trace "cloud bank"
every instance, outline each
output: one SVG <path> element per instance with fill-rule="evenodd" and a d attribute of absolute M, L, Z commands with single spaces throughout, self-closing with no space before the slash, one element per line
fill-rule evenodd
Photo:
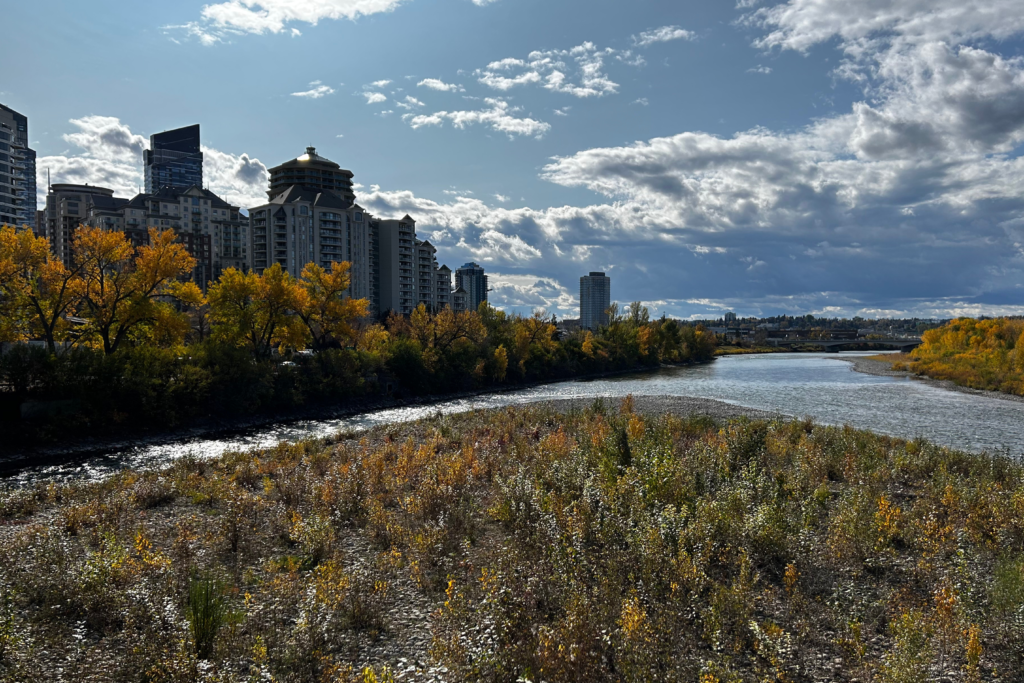
<path fill-rule="evenodd" d="M 90 116 L 69 121 L 77 130 L 62 137 L 71 147 L 61 155 L 45 156 L 37 158 L 37 205 L 45 207 L 47 170 L 52 183 L 88 184 L 113 189 L 118 197 L 134 197 L 144 185 L 143 151 L 148 148 L 148 139 L 131 131 L 130 127 L 114 117 Z M 204 146 L 204 180 L 209 189 L 231 203 L 245 208 L 265 202 L 269 178 L 267 168 L 263 163 L 247 154 L 235 155 Z"/>

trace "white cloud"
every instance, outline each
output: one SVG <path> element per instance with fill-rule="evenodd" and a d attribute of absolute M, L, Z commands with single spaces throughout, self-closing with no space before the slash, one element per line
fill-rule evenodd
<path fill-rule="evenodd" d="M 501 203 L 505 203 L 509 201 L 511 199 L 507 196 L 503 195 L 499 193 L 497 193 L 493 195 L 497 201 Z"/>
<path fill-rule="evenodd" d="M 426 87 L 435 90 L 447 92 L 464 92 L 464 88 L 459 85 L 446 83 L 438 79 L 428 78 L 420 81 L 417 85 L 419 87 Z"/>
<path fill-rule="evenodd" d="M 379 80 L 372 83 L 363 87 L 368 88 L 372 88 L 379 89 L 383 88 L 392 83 L 392 81 L 387 79 Z"/>
<path fill-rule="evenodd" d="M 401 108 L 408 110 L 410 110 L 416 107 L 421 107 L 425 106 L 423 102 L 411 96 L 406 96 L 403 101 L 397 102 L 396 101 L 396 105 Z"/>
<path fill-rule="evenodd" d="M 772 68 L 761 65 L 756 66 L 747 70 L 748 73 L 768 74 L 772 73 Z"/>
<path fill-rule="evenodd" d="M 646 107 L 650 104 L 648 98 L 640 98 L 630 103 L 633 104 L 637 104 Z"/>
<path fill-rule="evenodd" d="M 479 82 L 495 90 L 506 91 L 514 87 L 526 85 L 540 85 L 549 90 L 573 95 L 580 98 L 597 97 L 616 93 L 619 86 L 604 73 L 604 60 L 617 52 L 611 48 L 599 49 L 590 41 L 568 50 L 533 51 L 527 59 L 507 58 L 493 62 L 486 67 L 475 72 Z M 568 59 L 575 63 L 575 72 L 578 82 L 574 82 L 566 73 L 569 69 Z M 522 69 L 521 73 L 510 75 L 516 69 Z"/>
<path fill-rule="evenodd" d="M 511 57 L 489 63 L 486 68 L 489 70 L 509 70 L 516 67 L 522 67 L 526 66 L 526 62 L 524 60 Z"/>
<path fill-rule="evenodd" d="M 334 93 L 335 91 L 331 86 L 323 85 L 321 81 L 314 81 L 309 84 L 312 87 L 306 91 L 292 93 L 292 96 L 310 99 L 318 99 Z"/>
<path fill-rule="evenodd" d="M 211 191 L 227 201 L 243 208 L 247 208 L 264 204 L 267 197 L 266 192 L 269 185 L 269 174 L 266 166 L 257 159 L 251 158 L 246 154 L 235 155 L 203 146 L 204 158 L 204 181 Z"/>
<path fill-rule="evenodd" d="M 567 117 L 572 107 L 563 107 L 559 109 L 555 109 L 554 112 L 557 116 Z"/>
<path fill-rule="evenodd" d="M 463 111 L 442 111 L 427 115 L 406 115 L 406 120 L 413 129 L 429 126 L 442 125 L 445 120 L 450 121 L 454 127 L 462 129 L 470 125 L 482 124 L 496 131 L 508 134 L 510 138 L 517 136 L 528 136 L 541 137 L 550 130 L 550 124 L 525 117 L 514 116 L 520 109 L 511 107 L 506 101 L 488 98 L 484 102 L 491 107 L 485 110 Z"/>
<path fill-rule="evenodd" d="M 372 104 L 384 102 L 388 99 L 384 94 L 375 92 L 364 92 L 360 93 L 366 98 L 368 104 Z"/>
<path fill-rule="evenodd" d="M 1019 0 L 887 0 L 873 0 L 870 9 L 859 3 L 842 0 L 791 0 L 782 4 L 757 10 L 744 18 L 747 24 L 767 27 L 770 32 L 755 43 L 761 47 L 778 47 L 802 51 L 837 36 L 851 53 L 874 50 L 870 40 L 887 34 L 896 36 L 901 41 L 919 43 L 939 41 L 966 41 L 990 36 L 996 39 L 1005 39 L 1024 31 L 1024 13 Z"/>
<path fill-rule="evenodd" d="M 52 183 L 88 184 L 112 189 L 119 197 L 134 197 L 144 183 L 142 152 L 149 147 L 146 137 L 133 133 L 129 126 L 114 117 L 89 116 L 69 121 L 77 130 L 62 136 L 64 140 L 78 149 L 72 153 L 70 149 L 61 155 L 44 156 L 37 158 L 37 201 L 40 206 L 45 204 L 46 174 L 49 170 Z M 269 179 L 266 165 L 246 154 L 236 155 L 203 146 L 204 160 L 204 183 L 214 192 L 226 200 L 244 208 L 264 202 Z"/>
<path fill-rule="evenodd" d="M 200 21 L 173 28 L 182 28 L 205 44 L 210 45 L 233 34 L 244 33 L 258 34 L 279 33 L 286 30 L 291 23 L 304 23 L 315 26 L 323 19 L 345 19 L 354 20 L 360 17 L 394 10 L 404 0 L 230 0 L 223 2 L 203 6 Z M 299 34 L 293 27 L 289 32 L 293 35 Z"/>
<path fill-rule="evenodd" d="M 683 29 L 677 26 L 664 26 L 657 29 L 640 33 L 639 36 L 633 36 L 634 43 L 641 47 L 646 47 L 656 43 L 673 41 L 674 40 L 693 40 L 697 37 L 694 32 Z"/>
<path fill-rule="evenodd" d="M 488 72 L 484 72 L 478 80 L 485 85 L 497 90 L 506 91 L 516 86 L 522 85 L 539 83 L 542 79 L 541 75 L 535 71 L 530 71 L 511 78 Z"/>

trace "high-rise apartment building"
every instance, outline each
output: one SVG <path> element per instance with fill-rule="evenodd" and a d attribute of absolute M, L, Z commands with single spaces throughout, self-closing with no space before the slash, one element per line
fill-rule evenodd
<path fill-rule="evenodd" d="M 145 151 L 145 182 L 146 194 L 155 194 L 165 187 L 171 187 L 182 190 L 195 186 L 203 188 L 203 157 L 200 140 L 200 126 L 197 124 L 152 135 L 150 139 L 150 149 Z"/>
<path fill-rule="evenodd" d="M 36 196 L 36 154 L 28 145 L 28 118 L 0 103 L 0 224 L 24 225 L 35 226 L 37 205 Z"/>
<path fill-rule="evenodd" d="M 580 277 L 580 328 L 590 330 L 595 330 L 601 326 L 605 326 L 609 324 L 608 308 L 610 307 L 610 278 L 606 276 L 604 272 L 590 272 L 588 276 Z"/>
<path fill-rule="evenodd" d="M 443 265 L 435 271 L 435 310 L 439 311 L 447 307 L 453 307 L 452 292 L 452 271 L 447 265 Z"/>
<path fill-rule="evenodd" d="M 474 262 L 470 262 L 458 268 L 455 272 L 455 285 L 456 291 L 462 289 L 465 293 L 465 305 L 468 310 L 477 310 L 480 304 L 488 300 L 488 278 L 483 268 Z"/>
<path fill-rule="evenodd" d="M 305 154 L 270 169 L 270 188 L 267 195 L 271 199 L 293 186 L 333 192 L 349 202 L 355 202 L 352 179 L 354 174 L 349 170 L 341 169 L 340 165 L 317 154 L 314 147 L 307 147 Z"/>
<path fill-rule="evenodd" d="M 385 315 L 391 312 L 409 314 L 421 303 L 433 311 L 452 305 L 451 272 L 447 267 L 438 268 L 435 248 L 429 242 L 417 240 L 414 220 L 408 216 L 395 220 L 375 219 L 356 204 L 352 183 L 353 173 L 317 154 L 315 148 L 309 146 L 304 155 L 270 169 L 269 203 L 249 209 L 252 240 L 253 267 L 259 273 L 276 262 L 297 278 L 307 263 L 314 262 L 328 269 L 332 262 L 348 261 L 351 265 L 350 297 L 369 299 L 371 315 Z"/>
<path fill-rule="evenodd" d="M 277 194 L 268 203 L 249 210 L 252 234 L 253 269 L 260 272 L 276 263 L 297 278 L 308 263 L 316 263 L 329 270 L 332 262 L 351 262 L 349 295 L 355 298 L 373 298 L 371 275 L 372 263 L 370 218 L 362 208 L 333 192 L 297 186 L 292 186 L 283 192 Z"/>
<path fill-rule="evenodd" d="M 380 315 L 390 311 L 405 314 L 410 314 L 418 304 L 416 281 L 418 273 L 415 228 L 415 221 L 407 215 L 400 220 L 376 220 L 376 231 L 379 257 L 378 266 L 378 274 L 379 280 L 377 310 Z"/>
<path fill-rule="evenodd" d="M 79 226 L 88 223 L 95 207 L 117 210 L 119 201 L 122 207 L 128 200 L 113 197 L 113 190 L 96 186 L 68 184 L 54 184 L 49 187 L 46 201 L 45 220 L 40 234 L 49 239 L 51 250 L 67 267 L 72 264 L 72 253 L 71 248 L 74 235 Z"/>

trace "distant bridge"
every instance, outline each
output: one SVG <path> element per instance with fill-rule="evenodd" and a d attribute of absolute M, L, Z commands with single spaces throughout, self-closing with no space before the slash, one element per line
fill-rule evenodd
<path fill-rule="evenodd" d="M 815 339 L 798 339 L 768 338 L 765 344 L 776 347 L 786 347 L 811 345 L 823 347 L 826 352 L 838 352 L 841 347 L 856 347 L 881 346 L 905 352 L 911 351 L 922 343 L 921 338 L 893 338 L 871 339 L 864 338 L 819 340 Z"/>

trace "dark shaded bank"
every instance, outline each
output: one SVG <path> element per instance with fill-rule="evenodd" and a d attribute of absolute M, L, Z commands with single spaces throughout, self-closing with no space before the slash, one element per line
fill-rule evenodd
<path fill-rule="evenodd" d="M 510 393 L 533 387 L 567 381 L 590 380 L 634 374 L 652 373 L 666 367 L 678 367 L 698 364 L 693 362 L 635 367 L 619 370 L 508 385 L 418 396 L 365 396 L 343 400 L 327 401 L 295 409 L 233 416 L 208 417 L 195 420 L 190 424 L 166 429 L 125 425 L 119 434 L 81 434 L 69 429 L 60 433 L 61 441 L 30 444 L 16 438 L 4 438 L 0 443 L 0 478 L 9 477 L 29 468 L 54 466 L 81 462 L 115 451 L 126 450 L 143 445 L 159 445 L 201 438 L 228 438 L 277 424 L 292 424 L 305 421 L 339 419 L 382 410 L 414 406 L 423 406 L 489 394 Z M 734 406 L 716 401 L 678 397 L 644 397 L 637 400 L 667 408 L 655 412 L 673 412 L 666 407 L 676 404 L 681 408 L 686 401 L 695 402 L 682 413 L 712 414 L 716 417 L 767 416 L 763 412 Z"/>

